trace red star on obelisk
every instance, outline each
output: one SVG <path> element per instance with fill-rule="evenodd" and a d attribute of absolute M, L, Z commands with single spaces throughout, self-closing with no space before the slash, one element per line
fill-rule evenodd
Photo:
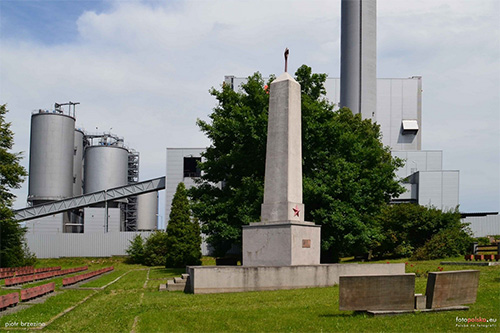
<path fill-rule="evenodd" d="M 292 208 L 294 212 L 294 218 L 295 216 L 299 217 L 300 210 L 296 204 L 296 207 L 294 208 Z"/>

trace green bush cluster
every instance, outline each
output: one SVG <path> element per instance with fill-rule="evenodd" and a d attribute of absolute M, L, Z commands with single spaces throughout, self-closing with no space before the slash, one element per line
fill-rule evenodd
<path fill-rule="evenodd" d="M 129 256 L 129 263 L 140 264 L 150 266 L 161 266 L 165 265 L 166 245 L 166 233 L 162 231 L 156 231 L 144 240 L 140 234 L 136 235 L 132 241 L 130 241 L 130 246 L 126 251 Z"/>
<path fill-rule="evenodd" d="M 378 221 L 381 232 L 381 237 L 373 252 L 378 257 L 411 257 L 416 260 L 424 260 L 441 258 L 466 254 L 473 240 L 466 225 L 461 222 L 458 210 L 445 212 L 433 207 L 426 207 L 414 204 L 401 204 L 397 205 L 387 205 L 379 216 Z"/>

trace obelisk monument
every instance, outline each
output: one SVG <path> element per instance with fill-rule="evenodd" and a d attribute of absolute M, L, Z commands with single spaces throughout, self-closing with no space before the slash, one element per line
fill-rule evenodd
<path fill-rule="evenodd" d="M 266 158 L 264 194 L 264 200 L 261 210 L 261 222 L 256 222 L 243 227 L 243 266 L 278 266 L 301 265 L 317 265 L 320 261 L 320 226 L 304 221 L 304 205 L 302 201 L 302 158 L 301 127 L 301 91 L 300 84 L 286 72 L 288 48 L 285 52 L 285 72 L 270 84 L 270 93 Z"/>

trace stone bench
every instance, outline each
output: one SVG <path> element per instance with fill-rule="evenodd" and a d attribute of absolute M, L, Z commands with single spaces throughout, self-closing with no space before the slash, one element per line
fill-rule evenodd
<path fill-rule="evenodd" d="M 26 301 L 37 297 L 42 296 L 55 290 L 55 283 L 53 282 L 51 283 L 50 283 L 39 286 L 21 290 L 21 301 Z"/>
<path fill-rule="evenodd" d="M 16 306 L 19 302 L 19 295 L 16 291 L 15 293 L 12 293 L 0 296 L 0 310 L 3 310 L 7 308 L 12 306 Z"/>
<path fill-rule="evenodd" d="M 382 275 L 344 276 L 339 276 L 339 310 L 363 311 L 372 310 L 413 310 L 415 306 L 415 274 L 410 273 L 408 274 Z"/>
<path fill-rule="evenodd" d="M 63 286 L 66 286 L 74 284 L 91 278 L 105 273 L 113 270 L 115 268 L 112 266 L 110 267 L 109 267 L 90 272 L 63 279 L 62 282 Z"/>

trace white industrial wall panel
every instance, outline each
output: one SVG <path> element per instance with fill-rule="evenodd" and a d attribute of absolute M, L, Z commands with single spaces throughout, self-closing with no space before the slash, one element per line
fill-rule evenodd
<path fill-rule="evenodd" d="M 442 210 L 446 211 L 450 210 L 454 210 L 459 204 L 459 171 L 442 171 L 442 182 L 443 186 L 442 193 Z"/>
<path fill-rule="evenodd" d="M 104 233 L 105 229 L 105 208 L 95 207 L 88 207 L 84 209 L 84 216 L 85 220 L 84 229 L 84 233 Z M 120 215 L 121 213 L 119 208 L 108 208 L 108 232 L 116 232 L 120 231 Z"/>
<path fill-rule="evenodd" d="M 63 232 L 63 213 L 59 214 L 53 215 L 31 220 L 26 222 L 25 226 L 27 227 L 27 233 L 34 233 L 38 234 L 43 233 L 56 233 Z"/>
<path fill-rule="evenodd" d="M 325 86 L 325 90 L 327 91 L 327 98 L 328 98 L 330 102 L 335 104 L 335 109 L 338 109 L 340 101 L 340 79 L 332 78 L 331 79 L 327 79 L 324 86 Z"/>
<path fill-rule="evenodd" d="M 442 172 L 419 172 L 419 181 L 418 185 L 419 189 L 418 203 L 421 205 L 431 207 L 441 208 L 442 204 Z"/>
<path fill-rule="evenodd" d="M 404 178 L 418 171 L 438 171 L 442 170 L 442 151 L 392 151 L 391 154 L 396 157 L 398 157 L 406 161 L 404 166 L 396 171 L 396 175 L 401 178 Z"/>
<path fill-rule="evenodd" d="M 389 129 L 390 135 L 390 142 L 387 143 L 392 147 L 403 150 L 406 150 L 405 142 L 400 140 L 400 134 L 402 126 L 403 86 L 402 81 L 398 80 L 390 80 L 391 84 L 390 85 L 389 95 L 390 109 L 388 110 L 390 113 L 390 127 L 387 129 L 382 128 L 383 132 Z"/>
<path fill-rule="evenodd" d="M 78 257 L 107 257 L 117 255 L 126 255 L 126 250 L 129 246 L 131 241 L 137 234 L 141 234 L 144 239 L 150 236 L 151 232 L 114 232 L 112 233 L 71 234 L 26 234 L 26 240 L 31 252 L 34 252 L 38 258 Z"/>
<path fill-rule="evenodd" d="M 92 208 L 86 207 L 88 208 L 84 208 L 84 233 L 104 233 L 105 216 L 104 215 L 104 208 Z"/>
<path fill-rule="evenodd" d="M 455 209 L 459 203 L 459 171 L 425 171 L 419 172 L 418 183 L 418 204 L 425 206 L 433 206 L 442 210 L 446 211 Z"/>
<path fill-rule="evenodd" d="M 498 214 L 496 215 L 476 216 L 472 216 L 462 219 L 462 222 L 469 223 L 469 228 L 472 230 L 474 237 L 483 237 L 496 235 L 500 235 L 500 215 Z"/>
<path fill-rule="evenodd" d="M 426 171 L 435 171 L 442 170 L 443 168 L 443 152 L 441 151 L 426 151 L 427 155 L 427 160 L 426 167 L 427 165 Z"/>
<path fill-rule="evenodd" d="M 108 211 L 108 232 L 120 232 L 121 212 L 122 211 L 118 208 L 109 208 Z"/>
<path fill-rule="evenodd" d="M 377 107 L 376 122 L 381 126 L 382 136 L 382 143 L 386 146 L 391 146 L 392 139 L 393 135 L 391 131 L 391 80 L 387 79 L 377 79 Z"/>

